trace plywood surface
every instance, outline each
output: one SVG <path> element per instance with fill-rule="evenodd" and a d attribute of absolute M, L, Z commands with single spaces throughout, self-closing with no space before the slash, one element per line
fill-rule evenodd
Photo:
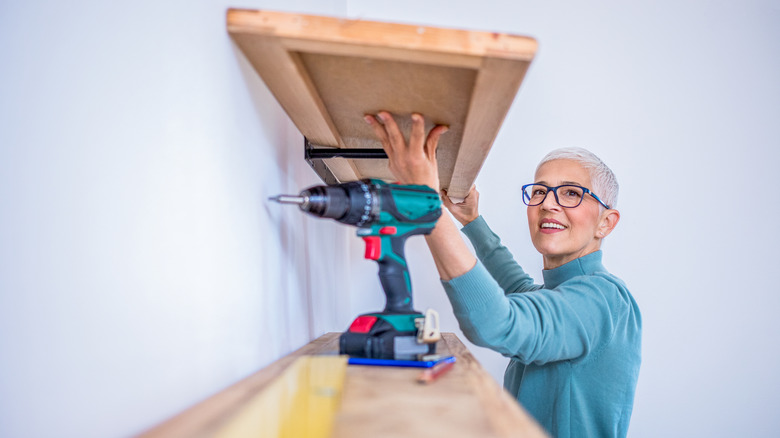
<path fill-rule="evenodd" d="M 504 34 L 418 26 L 266 11 L 230 9 L 227 16 L 228 31 L 246 57 L 304 136 L 317 146 L 351 148 L 382 147 L 362 116 L 384 110 L 394 113 L 403 130 L 408 134 L 410 113 L 417 112 L 425 115 L 428 128 L 438 124 L 447 124 L 451 130 L 440 139 L 438 158 L 441 184 L 454 197 L 465 197 L 483 164 L 537 49 L 534 38 Z M 385 160 L 348 160 L 334 159 L 326 162 L 333 174 L 341 181 L 370 177 L 392 180 Z"/>
<path fill-rule="evenodd" d="M 454 334 L 445 332 L 437 347 L 440 353 L 454 355 L 458 359 L 452 369 L 431 384 L 423 385 L 415 382 L 421 370 L 411 368 L 348 366 L 340 406 L 335 416 L 333 437 L 339 438 L 445 436 L 449 438 L 468 437 L 545 437 L 544 432 L 502 387 L 492 379 Z M 194 437 L 211 436 L 222 427 L 254 396 L 264 389 L 300 356 L 310 354 L 336 354 L 339 333 L 329 333 L 253 375 L 147 432 L 143 437 Z"/>

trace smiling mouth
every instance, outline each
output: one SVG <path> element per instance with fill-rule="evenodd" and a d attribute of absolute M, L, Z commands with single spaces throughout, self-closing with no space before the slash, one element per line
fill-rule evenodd
<path fill-rule="evenodd" d="M 550 222 L 546 222 L 541 224 L 541 228 L 544 229 L 558 229 L 562 230 L 566 228 L 565 226 L 560 224 Z"/>

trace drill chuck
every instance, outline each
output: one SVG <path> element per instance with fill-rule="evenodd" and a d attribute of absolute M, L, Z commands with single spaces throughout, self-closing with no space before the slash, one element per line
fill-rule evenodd
<path fill-rule="evenodd" d="M 356 181 L 338 185 L 314 186 L 302 191 L 298 196 L 286 195 L 280 195 L 268 199 L 285 204 L 298 204 L 301 210 L 318 217 L 330 218 L 343 223 L 360 227 L 374 220 L 378 214 L 379 205 L 375 188 L 363 181 Z"/>

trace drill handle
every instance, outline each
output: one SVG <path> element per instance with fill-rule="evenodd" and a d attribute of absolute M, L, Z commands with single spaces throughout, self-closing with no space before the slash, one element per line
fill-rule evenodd
<path fill-rule="evenodd" d="M 364 235 L 363 239 L 366 243 L 366 258 L 375 260 L 379 265 L 379 276 L 386 298 L 385 313 L 414 313 L 412 297 L 411 281 L 404 252 L 405 240 L 413 235 L 430 233 L 433 227 L 409 227 L 398 232 L 400 227 L 393 227 L 380 228 L 376 234 Z"/>
<path fill-rule="evenodd" d="M 378 260 L 379 268 L 379 275 L 380 281 L 386 296 L 386 306 L 383 313 L 413 313 L 413 309 L 411 283 L 407 266 L 402 254 L 401 253 L 402 261 L 390 257 L 386 257 L 382 260 Z"/>
<path fill-rule="evenodd" d="M 386 297 L 385 313 L 414 313 L 412 298 L 411 281 L 404 253 L 405 240 L 411 235 L 418 234 L 417 229 L 409 233 L 399 234 L 381 234 L 375 238 L 374 243 L 379 245 L 368 245 L 370 240 L 366 239 L 367 247 L 366 257 L 376 260 L 379 266 L 379 278 Z M 373 251 L 368 249 L 373 246 Z"/>

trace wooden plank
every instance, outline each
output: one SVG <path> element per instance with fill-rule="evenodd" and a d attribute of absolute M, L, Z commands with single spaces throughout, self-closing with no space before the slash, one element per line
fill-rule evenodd
<path fill-rule="evenodd" d="M 334 343 L 337 347 L 339 333 L 328 333 L 286 356 L 213 396 L 203 401 L 144 433 L 138 436 L 145 438 L 209 437 L 214 435 L 240 409 L 259 392 L 265 388 L 276 379 L 298 358 L 304 355 L 327 354 L 333 354 Z"/>
<path fill-rule="evenodd" d="M 380 59 L 306 54 L 300 57 L 324 102 L 328 113 L 336 125 L 343 143 L 352 148 L 381 147 L 370 126 L 363 121 L 362 114 L 376 114 L 380 109 L 407 116 L 398 118 L 398 125 L 407 133 L 411 128 L 408 96 L 427 96 L 415 104 L 415 111 L 425 114 L 428 129 L 439 123 L 448 124 L 451 129 L 440 139 L 439 156 L 455 155 L 441 152 L 457 150 L 465 123 L 465 112 L 453 112 L 453 108 L 468 108 L 478 70 L 425 65 Z M 393 180 L 392 175 L 387 168 L 387 160 L 350 160 L 359 176 Z M 451 167 L 440 165 L 441 181 L 449 181 Z"/>
<path fill-rule="evenodd" d="M 316 41 L 288 38 L 281 38 L 281 42 L 289 51 L 339 56 L 348 56 L 366 58 L 375 58 L 379 57 L 386 60 L 455 67 L 476 69 L 480 67 L 482 58 L 477 56 L 427 50 L 420 49 L 411 51 L 407 48 L 384 47 L 371 45 L 361 45 L 346 43 Z"/>
<path fill-rule="evenodd" d="M 473 31 L 392 23 L 349 19 L 261 10 L 237 9 L 229 9 L 227 13 L 227 25 L 231 35 L 242 34 L 271 35 L 288 38 L 331 43 L 342 43 L 373 47 L 379 50 L 392 49 L 405 49 L 413 57 L 415 51 L 426 50 L 439 53 L 448 53 L 459 56 L 499 56 L 504 58 L 531 61 L 535 55 L 538 45 L 533 38 L 502 33 Z"/>
<path fill-rule="evenodd" d="M 421 369 L 388 367 L 354 366 L 347 367 L 340 407 L 334 418 L 333 438 L 349 438 L 413 436 L 482 437 L 546 437 L 545 433 L 502 387 L 498 385 L 453 333 L 444 333 L 437 347 L 439 354 L 456 355 L 457 361 L 451 370 L 431 384 L 421 385 L 417 381 Z M 313 354 L 335 354 L 338 350 L 338 333 L 329 333 L 142 435 L 142 437 L 205 437 L 217 434 L 262 391 L 278 378 L 299 356 Z"/>
<path fill-rule="evenodd" d="M 233 38 L 248 60 L 263 79 L 270 90 L 288 114 L 295 114 L 293 121 L 298 127 L 313 143 L 325 145 L 344 146 L 339 140 L 338 133 L 304 68 L 301 67 L 299 57 L 297 53 L 287 51 L 281 46 L 276 38 L 252 38 L 246 35 L 236 34 Z"/>
<path fill-rule="evenodd" d="M 449 182 L 445 186 L 454 188 L 448 192 L 449 196 L 464 199 L 483 164 L 503 122 L 510 106 L 496 106 L 493 102 L 500 101 L 502 96 L 516 94 L 527 70 L 528 64 L 519 67 L 515 61 L 491 58 L 485 58 L 483 67 L 479 72 L 465 125 L 466 129 L 463 135 L 457 158 L 453 164 Z"/>
<path fill-rule="evenodd" d="M 458 363 L 465 369 L 463 373 L 466 377 L 468 387 L 473 390 L 483 412 L 487 415 L 490 425 L 497 437 L 542 437 L 547 435 L 541 428 L 524 410 L 520 409 L 516 399 L 509 394 L 502 386 L 497 385 L 490 374 L 483 368 L 472 354 L 458 338 L 452 333 L 447 333 L 443 335 L 443 340 L 451 355 L 458 357 Z"/>
<path fill-rule="evenodd" d="M 473 184 L 508 111 L 537 48 L 534 38 L 504 34 L 367 21 L 277 12 L 230 9 L 227 16 L 228 31 L 304 136 L 317 145 L 347 148 L 382 147 L 363 119 L 363 115 L 385 110 L 394 114 L 406 136 L 410 130 L 409 116 L 415 111 L 425 115 L 428 128 L 436 124 L 447 124 L 451 130 L 440 139 L 438 156 L 441 185 L 454 197 L 463 197 Z M 385 160 L 348 160 L 329 168 L 340 181 L 369 177 L 393 181 Z"/>
<path fill-rule="evenodd" d="M 339 408 L 347 366 L 348 357 L 339 355 L 307 355 L 298 358 L 273 382 L 238 410 L 214 436 L 221 438 L 276 438 L 285 437 L 330 438 L 336 412 Z"/>
<path fill-rule="evenodd" d="M 348 367 L 346 381 L 342 397 L 342 407 L 337 415 L 333 437 L 341 438 L 355 438 L 393 436 L 443 436 L 451 438 L 464 437 L 545 437 L 545 433 L 503 388 L 497 384 L 453 333 L 442 333 L 443 339 L 437 346 L 438 353 L 456 356 L 457 360 L 453 369 L 429 385 L 421 385 L 416 380 L 420 373 L 419 369 L 380 367 Z"/>

